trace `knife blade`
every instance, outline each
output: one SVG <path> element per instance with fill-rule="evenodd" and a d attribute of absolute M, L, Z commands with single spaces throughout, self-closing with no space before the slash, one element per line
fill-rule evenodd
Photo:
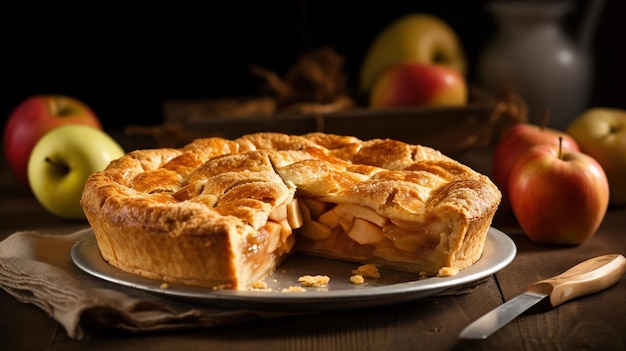
<path fill-rule="evenodd" d="M 608 254 L 589 259 L 576 265 L 559 275 L 543 280 L 538 281 L 530 285 L 526 291 L 492 310 L 470 324 L 459 334 L 459 338 L 466 339 L 485 339 L 525 311 L 540 302 L 545 300 L 551 308 L 573 299 L 601 291 L 617 283 L 626 272 L 626 258 L 620 254 Z"/>

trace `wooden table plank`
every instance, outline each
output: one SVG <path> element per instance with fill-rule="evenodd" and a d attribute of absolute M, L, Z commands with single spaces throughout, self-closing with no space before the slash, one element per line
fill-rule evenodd
<path fill-rule="evenodd" d="M 413 350 L 417 349 L 442 350 L 511 350 L 558 349 L 615 350 L 626 349 L 626 277 L 605 292 L 575 300 L 549 311 L 531 310 L 484 341 L 459 341 L 456 336 L 466 325 L 494 307 L 524 291 L 530 283 L 557 274 L 590 257 L 610 253 L 626 254 L 626 207 L 611 208 L 598 233 L 582 246 L 562 247 L 536 244 L 527 239 L 510 215 L 500 209 L 494 223 L 495 227 L 510 235 L 517 245 L 518 253 L 513 262 L 495 275 L 484 280 L 464 294 L 436 296 L 389 306 L 345 311 L 331 311 L 310 316 L 251 322 L 241 326 L 155 334 L 127 335 L 107 335 L 84 341 L 71 340 L 58 323 L 35 306 L 18 302 L 4 291 L 0 291 L 0 304 L 3 316 L 0 320 L 0 350 L 138 350 L 194 350 L 198 349 L 241 350 Z M 54 232 L 69 232 L 85 226 L 86 222 L 61 220 L 47 213 L 25 188 L 17 186 L 6 169 L 0 169 L 0 240 L 18 230 L 39 229 Z M 486 158 L 474 153 L 471 160 L 477 160 L 476 168 L 488 173 Z"/>
<path fill-rule="evenodd" d="M 550 310 L 536 308 L 517 319 L 515 323 L 524 337 L 524 346 L 529 349 L 553 349 L 557 348 L 568 349 L 598 349 L 611 350 L 624 349 L 626 345 L 626 280 L 622 278 L 620 282 L 607 290 L 590 296 L 581 297 Z M 511 265 L 497 274 L 497 278 L 503 293 L 504 299 L 508 300 L 523 292 L 527 286 L 538 280 L 545 279 L 558 274 L 587 259 L 601 255 L 617 253 L 626 255 L 626 207 L 610 208 L 607 216 L 596 234 L 580 246 L 558 246 L 541 244 L 532 242 L 521 232 L 511 235 L 518 249 L 518 253 Z"/>
<path fill-rule="evenodd" d="M 491 277 L 464 294 L 433 297 L 395 305 L 356 310 L 330 311 L 310 316 L 296 317 L 267 321 L 257 321 L 236 327 L 227 327 L 205 330 L 149 335 L 109 335 L 81 342 L 69 339 L 62 328 L 57 328 L 55 322 L 33 306 L 18 303 L 5 293 L 0 294 L 0 303 L 11 311 L 22 314 L 23 318 L 0 320 L 0 328 L 8 333 L 3 339 L 11 349 L 29 349 L 96 350 L 100 349 L 135 350 L 142 344 L 152 350 L 179 350 L 199 348 L 206 349 L 224 349 L 257 350 L 261 349 L 282 350 L 348 350 L 352 349 L 367 350 L 413 350 L 416 345 L 427 345 L 434 350 L 444 350 L 454 346 L 458 332 L 480 312 L 475 308 L 466 309 L 462 306 L 476 306 L 472 301 L 478 295 L 488 306 L 497 306 L 500 302 L 499 294 L 494 295 L 495 281 Z M 32 334 L 33 330 L 37 330 L 37 337 L 24 337 Z M 50 345 L 45 344 L 54 338 Z M 35 326 L 29 321 L 36 321 Z"/>

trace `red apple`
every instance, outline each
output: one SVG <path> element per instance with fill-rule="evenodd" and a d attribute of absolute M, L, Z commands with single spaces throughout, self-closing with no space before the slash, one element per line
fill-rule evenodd
<path fill-rule="evenodd" d="M 369 47 L 364 56 L 360 70 L 358 86 L 361 91 L 366 92 L 370 91 L 379 75 L 389 67 L 400 62 L 409 61 L 427 63 L 437 63 L 449 66 L 465 74 L 468 66 L 467 57 L 461 41 L 454 28 L 441 18 L 427 13 L 410 13 L 397 18 L 379 32 L 372 40 Z"/>
<path fill-rule="evenodd" d="M 517 160 L 529 149 L 534 146 L 544 144 L 551 145 L 556 148 L 559 144 L 559 136 L 563 136 L 562 145 L 563 150 L 580 151 L 578 144 L 573 137 L 562 131 L 528 123 L 521 123 L 515 125 L 504 132 L 495 147 L 492 159 L 492 172 L 493 180 L 500 189 L 503 197 L 502 203 L 505 207 L 510 205 L 508 190 L 507 189 L 512 168 Z"/>
<path fill-rule="evenodd" d="M 605 215 L 609 200 L 609 187 L 607 178 L 600 164 L 592 157 L 577 151 L 563 150 L 558 147 L 543 144 L 536 146 L 528 150 L 521 156 L 512 169 L 508 188 L 513 212 L 519 224 L 529 238 L 533 241 L 552 244 L 579 245 L 591 237 L 596 231 Z"/>
<path fill-rule="evenodd" d="M 4 132 L 4 151 L 10 168 L 21 182 L 26 185 L 28 184 L 27 167 L 30 154 L 35 144 L 45 133 L 59 126 L 71 124 L 82 124 L 102 129 L 101 122 L 94 112 L 84 103 L 74 98 L 61 95 L 35 95 L 21 102 L 12 112 L 7 121 Z"/>
<path fill-rule="evenodd" d="M 375 82 L 370 94 L 370 107 L 426 106 L 459 106 L 467 104 L 468 96 L 468 90 L 465 78 L 456 70 L 448 66 L 415 62 L 404 62 L 394 65 L 383 73 Z"/>

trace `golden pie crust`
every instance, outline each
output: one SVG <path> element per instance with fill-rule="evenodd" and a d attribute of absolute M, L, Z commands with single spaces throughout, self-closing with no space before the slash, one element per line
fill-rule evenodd
<path fill-rule="evenodd" d="M 103 171 L 92 174 L 86 183 L 81 203 L 96 238 L 102 256 L 108 263 L 125 271 L 166 282 L 222 289 L 246 289 L 272 271 L 292 252 L 363 263 L 434 276 L 441 270 L 454 271 L 467 268 L 480 258 L 488 229 L 501 199 L 500 191 L 487 177 L 431 148 L 388 139 L 362 140 L 349 136 L 315 133 L 298 136 L 275 133 L 255 133 L 231 140 L 216 137 L 199 139 L 179 149 L 168 148 L 136 150 L 114 161 Z"/>

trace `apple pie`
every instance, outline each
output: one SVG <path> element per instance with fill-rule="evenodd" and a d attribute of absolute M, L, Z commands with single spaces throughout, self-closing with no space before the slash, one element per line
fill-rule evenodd
<path fill-rule="evenodd" d="M 86 183 L 81 203 L 96 238 L 100 252 L 108 263 L 125 271 L 166 282 L 220 289 L 244 289 L 273 271 L 292 252 L 377 266 L 434 276 L 443 271 L 449 274 L 468 267 L 480 259 L 488 230 L 501 198 L 500 190 L 487 177 L 431 148 L 388 139 L 361 140 L 356 137 L 317 133 L 296 136 L 277 133 L 255 133 L 231 140 L 215 137 L 198 139 L 181 148 L 144 149 L 133 151 L 110 163 L 105 170 L 92 174 Z"/>

